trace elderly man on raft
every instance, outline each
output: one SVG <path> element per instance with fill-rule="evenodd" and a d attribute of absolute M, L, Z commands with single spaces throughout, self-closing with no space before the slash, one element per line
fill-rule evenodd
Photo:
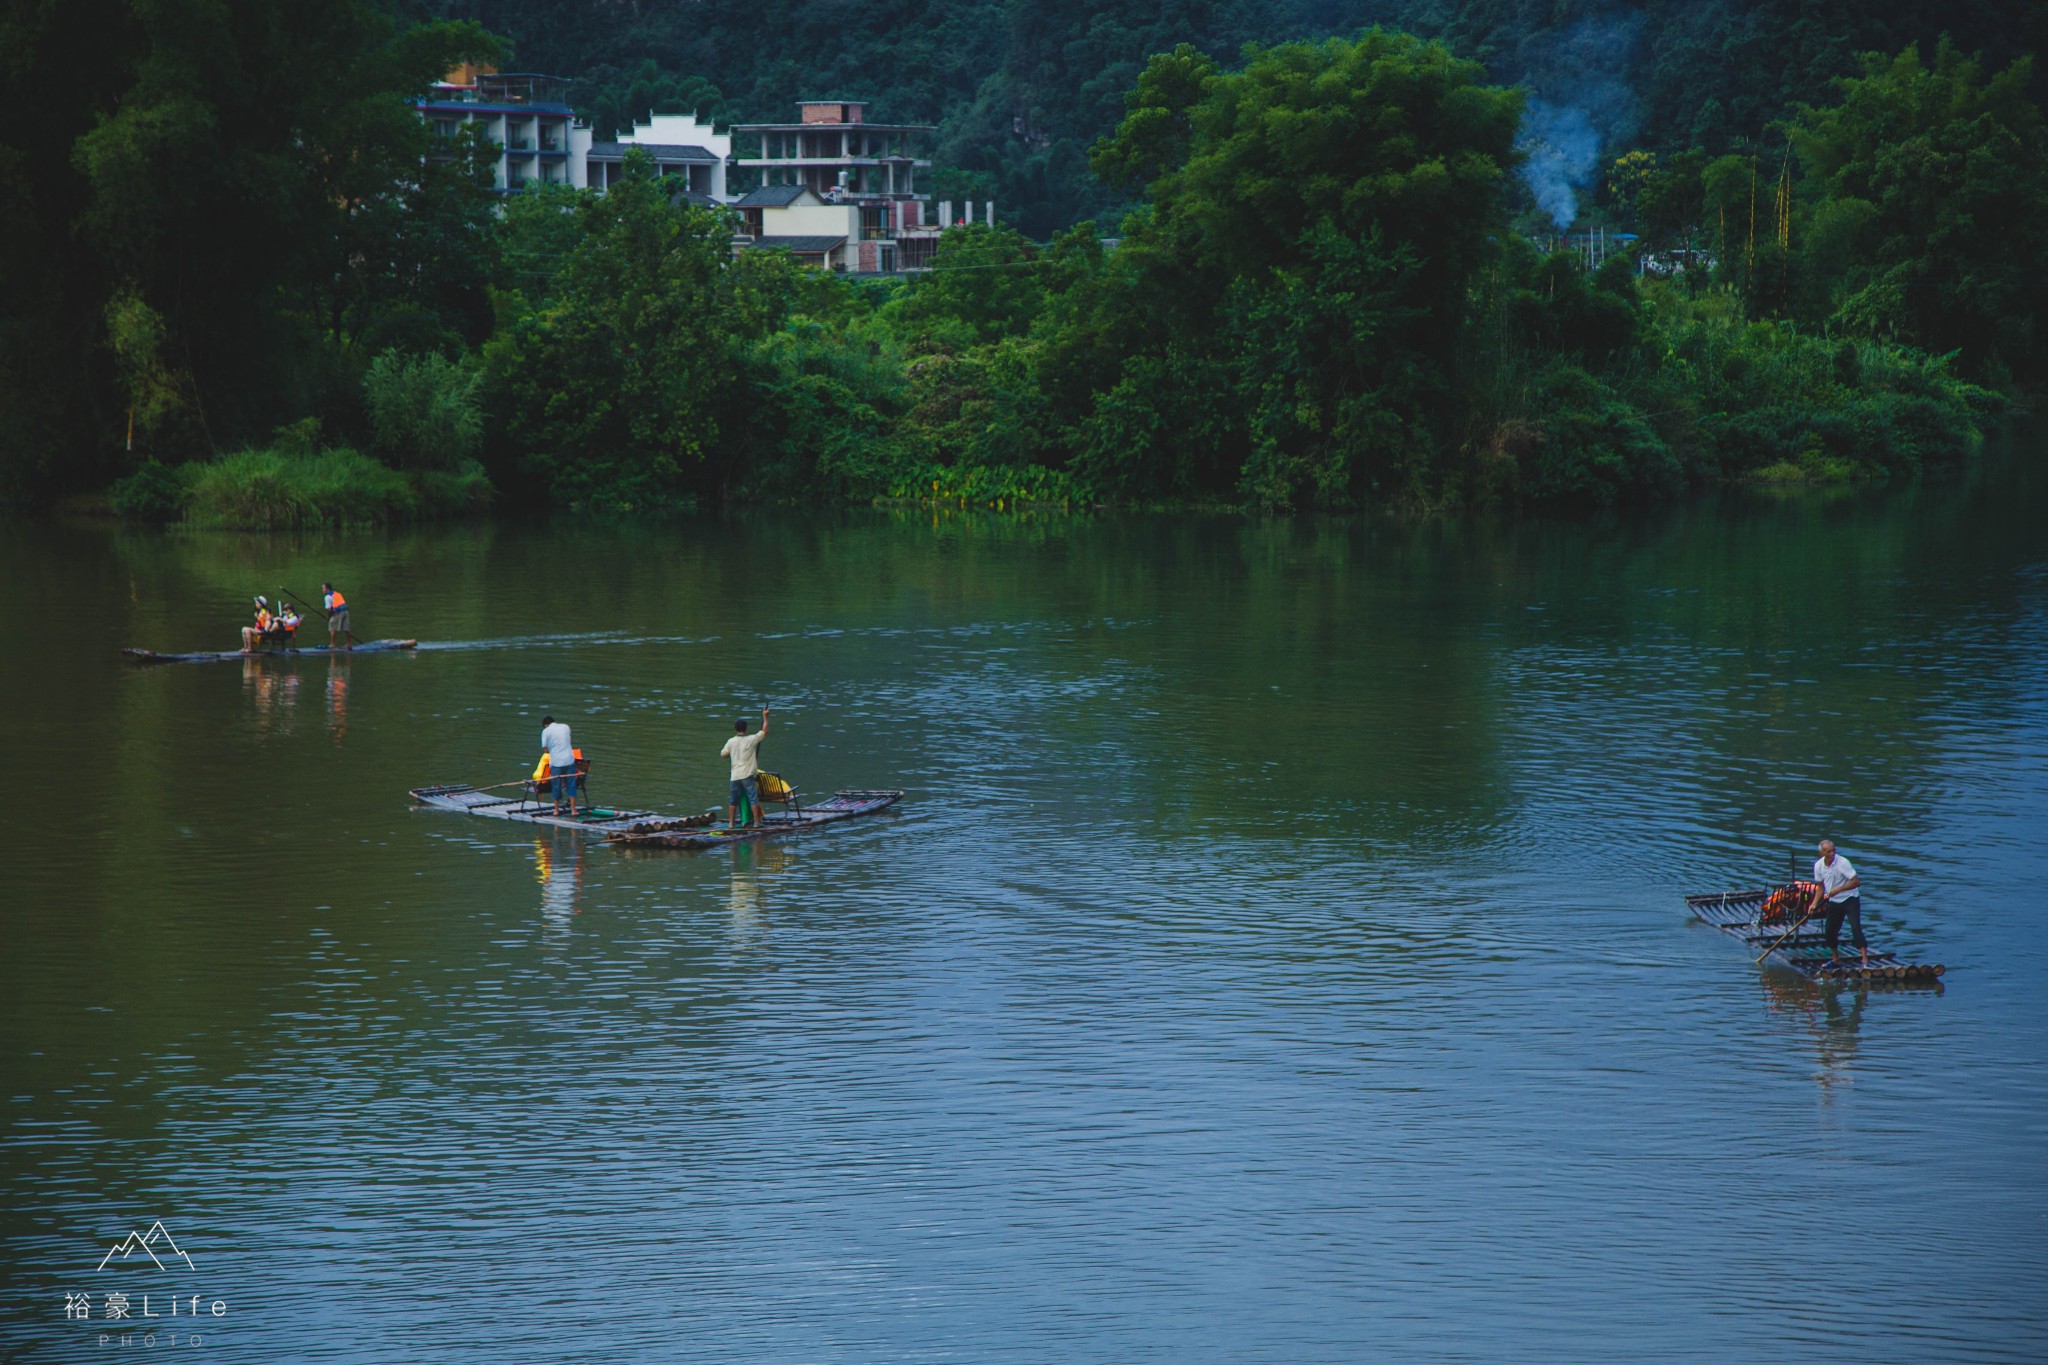
<path fill-rule="evenodd" d="M 1853 942 L 1867 967 L 1868 950 L 1861 921 L 1860 877 L 1850 861 L 1839 855 L 1832 840 L 1823 839 L 1816 848 L 1820 856 L 1813 865 L 1813 879 L 1817 887 L 1807 912 L 1809 916 L 1826 901 L 1825 939 L 1831 962 L 1839 959 L 1839 936 L 1845 917 L 1852 930 Z"/>

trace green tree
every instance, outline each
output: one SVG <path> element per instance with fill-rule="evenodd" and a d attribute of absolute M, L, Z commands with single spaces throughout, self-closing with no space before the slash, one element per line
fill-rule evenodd
<path fill-rule="evenodd" d="M 365 390 L 371 428 L 379 454 L 394 466 L 405 469 L 450 469 L 475 455 L 482 439 L 482 416 L 478 398 L 480 373 L 470 366 L 434 353 L 408 358 L 396 350 L 385 352 L 370 364 L 365 376 Z"/>
<path fill-rule="evenodd" d="M 1023 236 L 1008 226 L 977 225 L 951 228 L 944 233 L 931 263 L 931 273 L 915 282 L 892 306 L 901 326 L 914 329 L 944 319 L 963 325 L 976 343 L 1027 332 L 1043 307 L 1044 293 L 1036 263 L 1036 250 Z"/>
<path fill-rule="evenodd" d="M 444 307 L 449 278 L 463 273 L 462 233 L 439 232 L 446 191 L 465 196 L 464 223 L 485 211 L 468 187 L 421 165 L 424 131 L 409 101 L 462 56 L 496 57 L 500 45 L 470 22 L 406 26 L 383 0 L 281 5 L 274 0 L 157 3 L 153 0 L 81 0 L 0 7 L 0 74 L 15 112 L 0 131 L 0 212 L 7 238 L 0 287 L 9 299 L 0 344 L 0 481 L 101 479 L 118 467 L 127 412 L 152 375 L 175 375 L 186 419 L 159 425 L 156 449 L 176 456 L 262 434 L 283 420 L 356 399 L 356 382 L 343 353 L 370 315 L 356 305 L 377 298 Z"/>
<path fill-rule="evenodd" d="M 1801 108 L 1793 127 L 1812 227 L 1803 261 L 1820 317 L 1862 335 L 1896 338 L 1937 353 L 1958 352 L 1971 374 L 2038 376 L 2047 360 L 2040 331 L 2048 294 L 2040 262 L 2048 258 L 2048 123 L 2029 93 L 2033 63 L 2022 58 L 1991 77 L 1944 39 L 1928 63 L 1912 47 L 1894 58 L 1867 56 L 1862 76 L 1842 81 L 1840 104 Z"/>
<path fill-rule="evenodd" d="M 1097 147 L 1095 163 L 1112 178 L 1150 173 L 1151 212 L 1132 218 L 1110 269 L 1122 281 L 1104 297 L 1151 313 L 1149 336 L 1126 336 L 1120 363 L 1096 387 L 1119 413 L 1113 427 L 1142 442 L 1133 458 L 1156 466 L 1155 441 L 1172 438 L 1196 487 L 1269 506 L 1341 506 L 1424 493 L 1433 477 L 1442 427 L 1451 415 L 1455 342 L 1468 317 L 1470 285 L 1502 228 L 1501 190 L 1521 103 L 1514 92 L 1484 86 L 1478 66 L 1410 36 L 1373 29 L 1359 37 L 1252 51 L 1242 72 L 1217 72 L 1184 48 L 1155 60 L 1116 135 Z M 1101 466 L 1115 454 L 1097 438 L 1086 441 L 1089 476 L 1109 487 L 1122 482 Z M 1155 388 L 1166 377 L 1197 386 L 1192 395 Z"/>
<path fill-rule="evenodd" d="M 624 179 L 602 196 L 586 196 L 579 205 L 581 236 L 558 277 L 550 304 L 521 318 L 490 345 L 491 408 L 502 415 L 506 449 L 543 482 L 554 504 L 596 510 L 635 510 L 682 505 L 702 496 L 729 492 L 738 475 L 736 440 L 746 414 L 752 345 L 782 323 L 797 285 L 794 266 L 778 253 L 749 252 L 735 261 L 730 226 L 720 212 L 671 203 L 648 155 L 636 150 L 626 161 Z"/>

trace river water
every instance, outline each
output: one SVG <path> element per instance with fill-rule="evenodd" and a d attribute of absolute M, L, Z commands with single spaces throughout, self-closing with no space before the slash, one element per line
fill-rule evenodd
<path fill-rule="evenodd" d="M 1739 497 L 1653 515 L 1571 523 L 770 513 L 652 527 L 496 525 L 383 536 L 187 536 L 15 523 L 0 542 L 0 700 L 16 802 L 4 883 L 0 1357 L 10 1361 L 674 1361 L 2035 1360 L 2048 1356 L 2048 856 L 2048 541 L 2040 460 L 2013 457 L 1954 484 L 1835 496 Z M 723 800 L 722 738 L 764 702 L 776 707 L 764 757 L 806 791 L 900 786 L 898 810 L 778 845 L 656 855 L 408 806 L 410 786 L 514 780 L 533 763 L 544 710 L 570 722 L 602 799 L 687 813 Z M 1874 939 L 1950 969 L 1941 989 L 1816 989 L 1754 966 L 1737 942 L 1691 921 L 1681 896 L 1786 879 L 1829 834 L 1862 871 Z M 230 648 L 251 592 L 343 585 L 363 636 L 418 636 L 418 654 L 137 669 L 116 648 Z M 161 1269 L 108 1249 L 159 1220 L 190 1260 Z"/>

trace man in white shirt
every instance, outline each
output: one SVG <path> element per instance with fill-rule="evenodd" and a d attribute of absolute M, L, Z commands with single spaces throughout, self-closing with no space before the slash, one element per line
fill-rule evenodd
<path fill-rule="evenodd" d="M 543 716 L 541 744 L 548 756 L 555 814 L 563 814 L 565 800 L 568 814 L 575 815 L 576 756 L 569 727 L 550 716 Z"/>
<path fill-rule="evenodd" d="M 1831 961 L 1839 959 L 1838 944 L 1844 918 L 1851 926 L 1854 942 L 1866 967 L 1868 951 L 1861 920 L 1860 903 L 1860 877 L 1847 859 L 1838 855 L 1832 840 L 1822 840 L 1818 846 L 1819 859 L 1815 862 L 1813 879 L 1818 887 L 1808 913 L 1819 908 L 1823 897 L 1826 903 L 1825 935 Z"/>
<path fill-rule="evenodd" d="M 735 722 L 735 735 L 727 740 L 720 755 L 729 758 L 731 767 L 728 814 L 728 827 L 734 827 L 737 809 L 744 799 L 751 809 L 750 824 L 760 825 L 763 818 L 758 792 L 758 747 L 768 732 L 770 710 L 763 706 L 760 731 L 752 736 L 747 733 L 748 723 L 744 718 Z"/>

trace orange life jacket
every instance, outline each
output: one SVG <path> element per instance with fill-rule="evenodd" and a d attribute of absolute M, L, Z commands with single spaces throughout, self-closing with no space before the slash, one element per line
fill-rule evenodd
<path fill-rule="evenodd" d="M 337 590 L 330 590 L 327 596 L 325 609 L 330 613 L 346 609 L 347 604 L 342 593 Z"/>

